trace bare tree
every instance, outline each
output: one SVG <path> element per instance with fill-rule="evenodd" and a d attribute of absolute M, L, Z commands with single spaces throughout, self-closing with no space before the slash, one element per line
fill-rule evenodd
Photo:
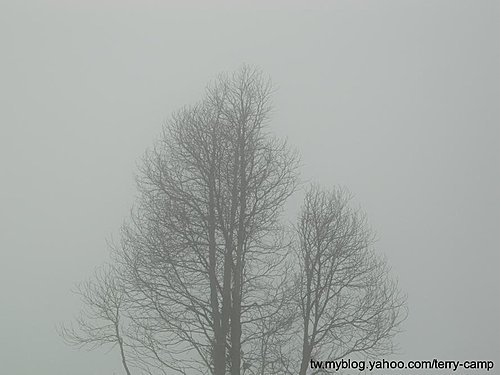
<path fill-rule="evenodd" d="M 78 285 L 76 292 L 81 297 L 84 307 L 80 315 L 76 320 L 75 325 L 66 326 L 62 325 L 58 331 L 68 344 L 82 348 L 85 347 L 92 349 L 103 346 L 109 346 L 113 347 L 118 346 L 122 365 L 124 370 L 127 375 L 131 375 L 130 366 L 126 353 L 125 332 L 123 317 L 123 312 L 125 308 L 126 296 L 123 290 L 117 280 L 115 270 L 111 267 L 98 269 L 94 274 L 94 278 L 82 283 Z"/>
<path fill-rule="evenodd" d="M 232 375 L 296 374 L 319 349 L 332 348 L 331 353 L 342 356 L 359 351 L 382 350 L 393 331 L 388 326 L 397 326 L 400 320 L 384 321 L 399 307 L 374 300 L 391 291 L 377 257 L 362 247 L 363 223 L 352 224 L 341 204 L 314 204 L 313 193 L 309 194 L 297 228 L 297 236 L 293 236 L 282 220 L 283 205 L 297 187 L 297 156 L 286 144 L 271 135 L 267 129 L 271 106 L 272 85 L 258 69 L 245 66 L 233 75 L 222 75 L 206 89 L 206 97 L 200 102 L 177 112 L 165 126 L 162 136 L 145 156 L 137 178 L 139 197 L 130 219 L 122 228 L 120 241 L 113 249 L 113 259 L 119 270 L 117 279 L 126 302 L 127 351 L 122 351 L 123 364 L 128 360 L 148 374 L 195 374 Z M 349 315 L 351 327 L 361 325 L 356 319 L 368 319 L 364 328 L 378 331 L 346 351 L 335 345 L 353 341 L 356 330 L 346 328 Z M 326 233 L 314 231 L 315 220 L 326 220 L 327 215 L 331 222 Z M 389 309 L 369 320 L 368 315 L 378 307 Z M 310 245 L 313 235 L 320 244 L 321 251 Z M 346 235 L 335 240 L 335 249 L 330 248 L 333 240 L 322 237 Z M 360 303 L 345 300 L 348 290 Z M 324 255 L 329 251 L 336 254 L 329 258 Z M 332 307 L 343 311 L 333 315 Z M 332 275 L 324 274 L 328 266 Z M 300 346 L 296 339 L 304 336 Z"/>
<path fill-rule="evenodd" d="M 166 335 L 177 344 L 176 355 L 163 355 L 161 359 L 180 372 L 225 374 L 228 369 L 234 374 L 239 374 L 243 366 L 242 355 L 256 361 L 254 347 L 258 339 L 251 328 L 262 314 L 272 314 L 279 306 L 276 290 L 280 290 L 287 245 L 283 239 L 279 217 L 284 203 L 296 187 L 296 156 L 285 144 L 267 133 L 266 128 L 270 107 L 271 85 L 257 69 L 245 67 L 231 77 L 223 75 L 207 89 L 207 98 L 197 105 L 178 112 L 167 125 L 162 138 L 146 155 L 138 179 L 140 200 L 130 223 L 123 228 L 121 245 L 116 258 L 122 263 L 130 294 L 142 302 L 135 310 L 135 319 L 143 327 L 161 327 L 162 335 L 156 334 L 151 337 L 162 342 Z M 190 358 L 179 365 L 179 353 Z M 146 309 L 149 313 L 146 319 L 139 319 Z"/>
<path fill-rule="evenodd" d="M 331 360 L 337 360 L 350 355 L 361 354 L 365 356 L 386 354 L 393 351 L 392 338 L 405 316 L 405 298 L 400 294 L 396 282 L 390 279 L 388 268 L 384 259 L 374 253 L 372 246 L 374 238 L 368 226 L 364 213 L 349 207 L 350 194 L 345 190 L 337 188 L 332 191 L 322 191 L 315 186 L 308 191 L 296 228 L 298 240 L 296 246 L 300 267 L 296 286 L 299 293 L 299 301 L 302 329 L 302 354 L 299 375 L 305 375 L 311 358 L 327 358 Z"/>

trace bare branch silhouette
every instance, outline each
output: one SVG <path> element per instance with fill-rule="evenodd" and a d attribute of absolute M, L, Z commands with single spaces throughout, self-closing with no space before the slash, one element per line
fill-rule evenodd
<path fill-rule="evenodd" d="M 127 375 L 131 375 L 130 364 L 126 351 L 125 332 L 123 313 L 126 302 L 126 296 L 116 277 L 116 270 L 111 267 L 97 269 L 93 278 L 78 285 L 76 293 L 79 294 L 84 304 L 84 308 L 74 324 L 69 326 L 62 325 L 59 330 L 60 334 L 68 344 L 79 347 L 86 347 L 92 349 L 103 346 L 109 346 L 113 347 L 118 346 L 123 368 Z"/>

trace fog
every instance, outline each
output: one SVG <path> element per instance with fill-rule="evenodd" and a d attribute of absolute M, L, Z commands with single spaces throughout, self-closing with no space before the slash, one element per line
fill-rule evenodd
<path fill-rule="evenodd" d="M 376 250 L 385 255 L 408 298 L 409 316 L 396 340 L 401 349 L 396 359 L 490 359 L 499 364 L 500 303 L 498 297 L 500 255 L 497 234 L 500 221 L 499 127 L 500 5 L 494 1 L 365 1 L 244 3 L 132 1 L 5 1 L 0 4 L 0 154 L 1 171 L 0 248 L 0 360 L 3 374 L 103 374 L 123 373 L 115 351 L 84 352 L 66 346 L 55 330 L 58 324 L 72 320 L 82 305 L 70 289 L 108 259 L 107 239 L 115 238 L 136 197 L 134 174 L 145 150 L 152 145 L 172 111 L 202 98 L 206 84 L 220 72 L 236 70 L 242 63 L 255 64 L 271 77 L 276 87 L 271 129 L 301 152 L 301 179 L 326 186 L 341 185 L 349 188 L 377 234 Z M 288 203 L 290 221 L 300 203 L 300 192 Z"/>

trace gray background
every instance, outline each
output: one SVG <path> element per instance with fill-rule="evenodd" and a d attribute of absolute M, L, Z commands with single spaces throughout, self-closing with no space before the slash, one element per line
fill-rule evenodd
<path fill-rule="evenodd" d="M 351 189 L 378 234 L 377 249 L 386 255 L 409 298 L 410 315 L 398 340 L 402 350 L 396 359 L 492 359 L 500 366 L 499 246 L 498 237 L 500 219 L 499 74 L 500 7 L 497 1 L 374 1 L 226 3 L 220 2 L 179 4 L 159 1 L 51 1 L 0 1 L 0 187 L 0 373 L 12 375 L 99 374 L 121 373 L 117 353 L 77 351 L 66 346 L 55 332 L 56 325 L 78 313 L 79 301 L 69 290 L 108 257 L 106 239 L 115 236 L 134 201 L 135 189 L 133 175 L 140 157 L 158 135 L 163 121 L 176 109 L 199 99 L 207 82 L 220 72 L 235 70 L 244 62 L 260 66 L 277 84 L 272 129 L 302 152 L 302 178 L 328 186 L 341 183 Z M 289 202 L 291 219 L 300 199 L 300 193 Z"/>

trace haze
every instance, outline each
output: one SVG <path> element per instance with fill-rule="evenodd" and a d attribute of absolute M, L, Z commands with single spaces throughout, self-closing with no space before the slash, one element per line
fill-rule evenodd
<path fill-rule="evenodd" d="M 386 255 L 408 298 L 409 316 L 397 341 L 402 349 L 396 359 L 490 359 L 500 366 L 498 337 L 500 333 L 498 289 L 500 285 L 498 231 L 500 221 L 499 128 L 500 5 L 494 1 L 366 1 L 242 3 L 183 3 L 152 1 L 3 1 L 0 5 L 0 159 L 1 167 L 0 254 L 0 361 L 3 374 L 78 375 L 122 373 L 116 353 L 78 351 L 65 345 L 54 329 L 59 323 L 70 321 L 81 305 L 70 289 L 109 257 L 106 240 L 114 237 L 133 204 L 135 195 L 134 172 L 143 152 L 151 145 L 172 112 L 201 98 L 206 84 L 220 72 L 236 70 L 243 63 L 259 65 L 277 86 L 272 129 L 300 151 L 302 158 L 302 179 L 328 186 L 339 184 L 350 188 L 378 235 L 377 250 Z M 300 193 L 288 204 L 291 221 L 300 201 Z"/>

